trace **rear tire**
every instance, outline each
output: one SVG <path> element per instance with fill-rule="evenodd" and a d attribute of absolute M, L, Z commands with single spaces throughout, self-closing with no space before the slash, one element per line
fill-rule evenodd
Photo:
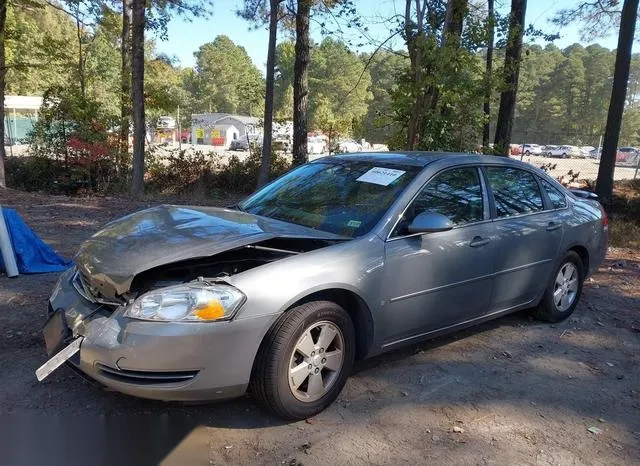
<path fill-rule="evenodd" d="M 583 286 L 584 276 L 584 266 L 580 257 L 575 251 L 568 251 L 553 272 L 541 301 L 534 313 L 537 318 L 550 322 L 559 322 L 569 317 L 574 311 L 580 299 Z"/>
<path fill-rule="evenodd" d="M 296 307 L 284 313 L 270 329 L 262 343 L 255 361 L 250 388 L 253 395 L 261 405 L 275 414 L 287 420 L 299 420 L 308 418 L 322 411 L 337 398 L 352 370 L 355 357 L 355 330 L 350 317 L 344 309 L 335 303 L 327 301 L 314 301 Z"/>

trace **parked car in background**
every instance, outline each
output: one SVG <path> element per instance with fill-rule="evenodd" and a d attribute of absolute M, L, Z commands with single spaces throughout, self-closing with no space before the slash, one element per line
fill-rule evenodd
<path fill-rule="evenodd" d="M 598 148 L 591 150 L 588 155 L 589 158 L 598 159 L 600 158 L 601 154 L 601 148 Z"/>
<path fill-rule="evenodd" d="M 546 155 L 552 157 L 566 158 L 571 157 L 581 157 L 581 153 L 579 148 L 575 146 L 565 145 L 560 146 L 556 146 L 550 149 L 546 149 Z"/>
<path fill-rule="evenodd" d="M 173 117 L 169 116 L 163 116 L 159 117 L 156 124 L 156 128 L 159 129 L 175 129 L 177 124 L 176 121 Z"/>
<path fill-rule="evenodd" d="M 542 153 L 542 146 L 541 146 L 537 144 L 525 144 L 524 143 L 523 148 L 524 155 L 541 155 Z"/>
<path fill-rule="evenodd" d="M 190 143 L 191 139 L 191 130 L 189 129 L 183 129 L 180 136 L 181 138 L 181 142 L 184 143 Z"/>
<path fill-rule="evenodd" d="M 619 147 L 616 156 L 616 162 L 627 164 L 635 166 L 636 157 L 638 156 L 639 152 L 638 148 L 632 147 Z"/>
<path fill-rule="evenodd" d="M 328 146 L 327 143 L 327 138 L 323 136 L 309 136 L 307 143 L 307 149 L 309 154 L 322 154 L 327 153 Z"/>
<path fill-rule="evenodd" d="M 75 257 L 75 265 L 61 275 L 49 300 L 44 336 L 49 360 L 35 372 L 40 381 L 66 362 L 107 388 L 138 397 L 163 400 L 204 401 L 237 397 L 249 390 L 263 406 L 285 419 L 305 420 L 326 408 L 338 397 L 356 361 L 528 308 L 540 318 L 554 323 L 568 318 L 578 306 L 584 281 L 599 265 L 607 252 L 608 222 L 603 207 L 584 193 L 574 194 L 536 167 L 509 158 L 463 154 L 409 153 L 341 154 L 299 166 L 231 208 L 164 205 L 136 212 L 113 222 L 84 242 Z"/>
<path fill-rule="evenodd" d="M 245 138 L 241 138 L 233 140 L 230 144 L 229 149 L 229 150 L 236 151 L 248 151 L 249 149 L 249 141 Z"/>
<path fill-rule="evenodd" d="M 352 139 L 342 139 L 337 142 L 333 151 L 335 153 L 353 153 L 362 151 L 362 145 L 356 141 Z"/>
<path fill-rule="evenodd" d="M 596 150 L 596 148 L 592 146 L 580 146 L 579 148 L 582 153 L 583 153 L 585 157 L 590 157 L 591 152 Z"/>

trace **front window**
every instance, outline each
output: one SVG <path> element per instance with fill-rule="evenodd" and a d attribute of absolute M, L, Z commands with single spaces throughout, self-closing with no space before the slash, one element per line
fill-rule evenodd
<path fill-rule="evenodd" d="M 394 236 L 406 234 L 406 226 L 419 214 L 426 212 L 433 212 L 441 214 L 449 218 L 454 225 L 459 226 L 484 220 L 484 209 L 482 188 L 477 168 L 466 167 L 447 170 L 433 177 L 406 210 L 403 218 L 394 232 Z"/>
<path fill-rule="evenodd" d="M 361 236 L 372 229 L 413 178 L 419 173 L 421 167 L 405 166 L 384 167 L 371 162 L 353 161 L 342 161 L 338 162 L 317 162 L 298 167 L 256 193 L 240 204 L 240 208 L 250 213 L 301 225 L 349 237 Z"/>

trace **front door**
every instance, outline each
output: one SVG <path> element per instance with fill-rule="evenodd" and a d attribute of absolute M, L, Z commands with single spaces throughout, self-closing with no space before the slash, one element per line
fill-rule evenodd
<path fill-rule="evenodd" d="M 430 180 L 406 210 L 403 219 L 385 244 L 384 323 L 385 345 L 419 336 L 444 327 L 471 319 L 484 313 L 490 304 L 492 283 L 494 240 L 493 225 L 489 218 L 488 208 L 478 169 L 473 166 L 446 170 Z M 455 226 L 452 230 L 440 232 L 408 235 L 406 227 L 415 216 L 424 211 L 433 211 L 447 216 Z"/>

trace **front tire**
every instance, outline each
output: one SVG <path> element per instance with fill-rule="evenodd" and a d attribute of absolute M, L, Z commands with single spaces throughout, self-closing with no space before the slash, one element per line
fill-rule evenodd
<path fill-rule="evenodd" d="M 299 420 L 308 418 L 322 411 L 336 399 L 343 387 L 352 369 L 355 357 L 355 331 L 351 319 L 345 310 L 335 303 L 327 301 L 314 301 L 294 308 L 284 313 L 269 330 L 259 350 L 254 366 L 250 390 L 260 404 L 278 416 L 290 420 Z"/>
<path fill-rule="evenodd" d="M 580 257 L 575 251 L 568 251 L 559 264 L 551 277 L 541 301 L 535 313 L 536 317 L 549 322 L 559 322 L 569 317 L 574 311 L 579 301 L 583 287 L 584 275 L 584 267 Z"/>

